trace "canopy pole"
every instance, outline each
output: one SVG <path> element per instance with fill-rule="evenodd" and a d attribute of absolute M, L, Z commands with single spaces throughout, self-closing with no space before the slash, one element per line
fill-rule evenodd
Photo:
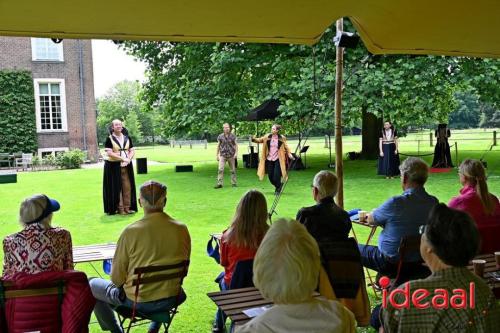
<path fill-rule="evenodd" d="M 336 47 L 336 75 L 335 98 L 335 169 L 338 180 L 338 191 L 336 197 L 336 202 L 339 207 L 344 208 L 343 178 L 343 162 L 342 139 L 342 93 L 343 79 L 342 80 L 343 73 L 343 61 L 344 47 Z M 343 30 L 343 18 L 341 18 L 336 21 L 336 33 L 341 34 Z"/>

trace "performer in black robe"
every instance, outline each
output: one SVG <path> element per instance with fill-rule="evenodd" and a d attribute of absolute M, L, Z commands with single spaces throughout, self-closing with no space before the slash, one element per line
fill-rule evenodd
<path fill-rule="evenodd" d="M 435 136 L 437 140 L 435 147 L 433 160 L 432 167 L 435 168 L 449 168 L 453 167 L 448 139 L 451 135 L 449 129 L 447 129 L 447 124 L 439 124 L 438 128 L 435 132 Z"/>
<path fill-rule="evenodd" d="M 386 176 L 387 179 L 392 178 L 400 174 L 399 167 L 400 163 L 398 151 L 397 133 L 394 127 L 389 121 L 384 123 L 384 127 L 381 131 L 379 142 L 379 155 L 380 153 L 378 164 L 378 174 Z"/>
<path fill-rule="evenodd" d="M 103 201 L 105 213 L 112 215 L 117 213 L 124 214 L 130 214 L 137 211 L 136 189 L 132 161 L 134 154 L 133 144 L 120 120 L 114 120 L 110 128 L 110 134 L 105 143 L 105 148 L 107 155 L 107 160 L 105 160 L 103 180 Z"/>

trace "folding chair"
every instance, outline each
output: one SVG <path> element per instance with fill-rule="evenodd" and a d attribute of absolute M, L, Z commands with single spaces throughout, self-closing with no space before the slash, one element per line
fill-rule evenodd
<path fill-rule="evenodd" d="M 139 267 L 135 268 L 133 272 L 137 277 L 132 280 L 132 286 L 135 286 L 135 296 L 132 308 L 121 306 L 114 307 L 114 310 L 118 313 L 120 325 L 123 331 L 124 329 L 125 320 L 129 320 L 128 326 L 126 332 L 128 333 L 132 327 L 146 324 L 146 321 L 152 321 L 161 323 L 167 333 L 177 311 L 182 290 L 182 286 L 183 280 L 187 275 L 189 264 L 189 260 L 185 260 L 171 265 L 153 266 Z M 177 301 L 173 308 L 168 310 L 156 313 L 149 313 L 145 314 L 138 311 L 136 309 L 140 286 L 146 284 L 169 281 L 170 280 L 179 279 L 179 289 L 177 295 Z M 145 273 L 159 273 L 144 277 Z"/>
<path fill-rule="evenodd" d="M 0 307 L 2 311 L 2 320 L 0 331 L 3 329 L 7 332 L 37 332 L 41 330 L 45 330 L 53 332 L 60 332 L 62 327 L 61 308 L 66 289 L 63 281 L 57 281 L 43 286 L 26 289 L 19 289 L 12 281 L 0 281 Z M 40 309 L 37 305 L 43 304 L 43 310 L 40 315 Z M 20 299 L 18 302 L 14 299 Z"/>
<path fill-rule="evenodd" d="M 319 290 L 320 294 L 329 299 L 336 299 L 345 306 L 355 315 L 358 326 L 368 326 L 370 317 L 370 304 L 366 288 L 361 257 L 357 243 L 353 237 L 343 241 L 322 241 L 318 242 L 320 250 L 322 263 L 319 282 Z"/>
<path fill-rule="evenodd" d="M 406 282 L 411 280 L 425 278 L 431 274 L 429 268 L 423 265 L 424 263 L 422 259 L 415 261 L 405 261 L 408 255 L 416 253 L 419 253 L 421 239 L 421 235 L 416 235 L 414 236 L 406 236 L 401 238 L 400 245 L 398 250 L 399 258 L 397 265 L 396 275 L 390 276 L 391 282 L 389 289 L 390 290 Z"/>

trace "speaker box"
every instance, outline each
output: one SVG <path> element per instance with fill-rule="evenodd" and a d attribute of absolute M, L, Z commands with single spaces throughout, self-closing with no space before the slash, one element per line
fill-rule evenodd
<path fill-rule="evenodd" d="M 259 160 L 259 158 L 258 153 L 254 153 L 252 154 L 243 154 L 243 163 L 246 169 L 247 168 L 257 168 Z"/>
<path fill-rule="evenodd" d="M 138 158 L 136 159 L 137 167 L 137 174 L 147 174 L 147 158 Z"/>
<path fill-rule="evenodd" d="M 0 184 L 5 183 L 17 183 L 17 173 L 15 172 L 3 172 L 1 173 L 0 174 Z"/>
<path fill-rule="evenodd" d="M 175 172 L 193 172 L 193 165 L 176 165 L 175 170 Z"/>

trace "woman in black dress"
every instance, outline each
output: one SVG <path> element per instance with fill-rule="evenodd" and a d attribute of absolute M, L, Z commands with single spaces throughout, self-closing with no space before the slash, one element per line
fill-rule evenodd
<path fill-rule="evenodd" d="M 434 157 L 432 165 L 433 168 L 449 168 L 453 167 L 448 139 L 451 135 L 449 129 L 447 129 L 447 124 L 439 124 L 438 128 L 435 132 L 435 136 L 437 140 L 434 152 Z"/>
<path fill-rule="evenodd" d="M 379 154 L 380 154 L 378 166 L 378 174 L 386 176 L 387 179 L 392 178 L 400 174 L 399 167 L 399 163 L 400 165 L 398 150 L 397 133 L 392 124 L 388 120 L 384 124 L 384 128 L 381 130 L 379 142 Z"/>

